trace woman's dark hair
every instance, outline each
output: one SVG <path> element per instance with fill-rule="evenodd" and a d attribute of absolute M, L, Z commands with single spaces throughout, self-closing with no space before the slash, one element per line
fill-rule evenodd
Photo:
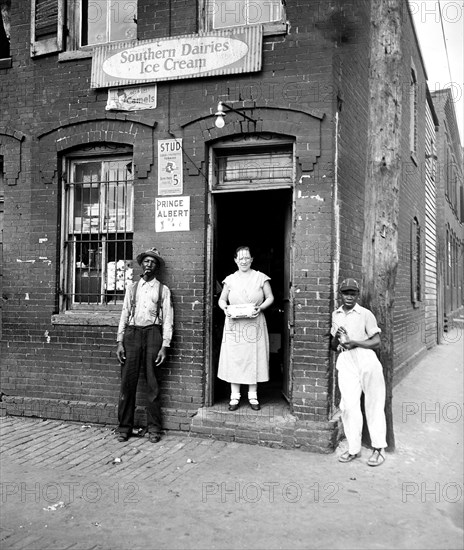
<path fill-rule="evenodd" d="M 236 249 L 235 253 L 234 258 L 237 258 L 240 250 L 246 250 L 250 253 L 250 257 L 253 257 L 251 250 L 249 246 L 240 246 Z"/>

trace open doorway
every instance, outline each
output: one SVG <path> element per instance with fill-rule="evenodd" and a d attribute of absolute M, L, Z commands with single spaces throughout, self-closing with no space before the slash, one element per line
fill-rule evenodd
<path fill-rule="evenodd" d="M 259 384 L 258 392 L 261 403 L 277 402 L 287 395 L 289 354 L 287 321 L 289 276 L 290 265 L 288 252 L 292 191 L 288 189 L 218 193 L 213 196 L 214 223 L 212 269 L 214 282 L 211 356 L 212 372 L 211 382 L 214 386 L 213 397 L 214 403 L 228 401 L 230 394 L 230 385 L 217 377 L 220 349 L 224 324 L 224 312 L 217 306 L 224 278 L 238 269 L 233 259 L 237 246 L 249 246 L 254 257 L 252 268 L 261 271 L 271 278 L 270 282 L 275 300 L 272 306 L 266 310 L 265 314 L 270 340 L 270 378 L 269 382 Z"/>

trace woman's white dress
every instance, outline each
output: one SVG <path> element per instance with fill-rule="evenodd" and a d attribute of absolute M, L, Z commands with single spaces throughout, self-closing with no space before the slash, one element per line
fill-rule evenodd
<path fill-rule="evenodd" d="M 232 319 L 226 316 L 220 354 L 218 374 L 219 378 L 230 383 L 245 384 L 254 384 L 258 382 L 264 382 L 269 380 L 269 338 L 265 316 L 261 311 L 256 318 Z M 251 270 L 251 274 L 247 277 L 240 277 L 239 270 L 223 280 L 230 290 L 228 300 L 230 305 L 251 303 L 257 306 L 261 305 L 265 298 L 263 288 L 265 282 L 271 279 L 259 271 Z"/>

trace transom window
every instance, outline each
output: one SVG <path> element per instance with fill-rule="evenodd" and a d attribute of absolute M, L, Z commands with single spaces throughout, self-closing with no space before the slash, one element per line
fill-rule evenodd
<path fill-rule="evenodd" d="M 269 145 L 263 145 L 261 140 L 257 139 L 243 143 L 242 147 L 236 146 L 230 148 L 226 145 L 213 148 L 212 171 L 211 175 L 212 183 L 212 190 L 217 191 L 233 189 L 248 189 L 284 187 L 290 187 L 294 180 L 293 143 L 274 142 L 270 140 Z"/>
<path fill-rule="evenodd" d="M 85 309 L 92 305 L 114 305 L 123 299 L 126 286 L 132 281 L 133 231 L 133 168 L 131 156 L 123 156 L 118 158 L 69 159 L 67 170 L 68 174 L 67 181 L 64 185 L 65 198 L 64 207 L 65 230 L 63 246 L 64 267 L 63 278 L 63 288 L 64 309 Z"/>

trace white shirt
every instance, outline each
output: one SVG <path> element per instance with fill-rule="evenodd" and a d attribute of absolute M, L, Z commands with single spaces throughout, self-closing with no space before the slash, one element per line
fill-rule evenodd
<path fill-rule="evenodd" d="M 159 295 L 160 282 L 155 278 L 149 281 L 145 281 L 142 277 L 139 282 L 135 282 L 127 287 L 123 304 L 118 330 L 117 341 L 122 343 L 126 326 L 148 326 L 152 324 L 162 325 L 163 339 L 163 346 L 169 347 L 172 338 L 174 317 L 171 299 L 171 293 L 168 287 L 163 284 L 162 303 L 160 309 L 160 319 L 156 319 L 157 306 Z M 136 291 L 135 308 L 132 317 L 132 294 L 136 287 Z"/>
<path fill-rule="evenodd" d="M 332 317 L 332 322 L 331 333 L 334 337 L 339 327 L 345 327 L 350 340 L 360 341 L 364 341 L 381 332 L 374 315 L 371 311 L 357 304 L 353 308 L 345 312 L 342 306 L 333 312 Z M 337 358 L 336 369 L 344 369 L 347 365 L 352 368 L 353 366 L 361 372 L 367 369 L 371 369 L 376 366 L 382 368 L 374 350 L 357 347 L 347 350 L 340 345 L 337 351 L 342 351 Z"/>
<path fill-rule="evenodd" d="M 342 305 L 332 313 L 332 318 L 331 336 L 335 336 L 338 328 L 343 327 L 345 328 L 350 340 L 361 341 L 367 340 L 376 334 L 381 333 L 381 329 L 378 327 L 376 319 L 373 313 L 369 310 L 357 304 L 350 310 L 345 312 Z"/>

